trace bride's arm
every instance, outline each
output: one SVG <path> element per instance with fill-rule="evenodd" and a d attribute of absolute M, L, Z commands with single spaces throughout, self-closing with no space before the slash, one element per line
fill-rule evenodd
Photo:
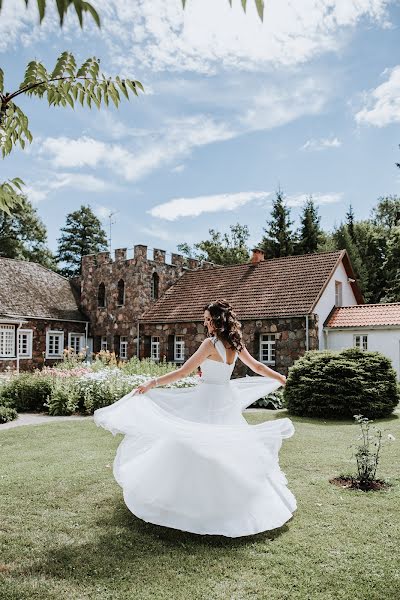
<path fill-rule="evenodd" d="M 212 353 L 213 345 L 211 339 L 207 338 L 202 343 L 195 353 L 179 368 L 171 372 L 157 378 L 151 380 L 145 384 L 139 386 L 134 393 L 145 393 L 156 386 L 169 384 L 174 382 L 189 375 Z"/>
<path fill-rule="evenodd" d="M 279 381 L 284 386 L 286 382 L 286 377 L 282 375 L 276 371 L 268 367 L 264 364 L 256 360 L 248 351 L 244 346 L 239 354 L 240 360 L 253 371 L 259 375 L 273 378 Z"/>

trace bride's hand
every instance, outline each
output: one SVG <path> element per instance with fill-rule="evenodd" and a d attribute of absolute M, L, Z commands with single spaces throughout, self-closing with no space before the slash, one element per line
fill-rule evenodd
<path fill-rule="evenodd" d="M 133 395 L 146 393 L 156 385 L 156 381 L 154 380 L 150 380 L 150 381 L 137 387 Z"/>
<path fill-rule="evenodd" d="M 285 386 L 286 384 L 287 378 L 283 375 L 279 374 L 279 377 L 276 379 L 280 382 L 282 386 Z"/>

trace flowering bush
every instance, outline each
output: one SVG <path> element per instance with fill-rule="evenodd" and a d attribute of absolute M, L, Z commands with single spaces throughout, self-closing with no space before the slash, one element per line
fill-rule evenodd
<path fill-rule="evenodd" d="M 124 374 L 121 370 L 117 368 L 105 369 L 93 373 L 89 373 L 79 378 L 76 384 L 79 391 L 78 397 L 79 397 L 78 405 L 80 409 L 89 414 L 93 413 L 98 408 L 110 405 L 129 392 L 140 385 L 152 379 L 152 376 L 139 374 L 131 375 Z M 196 385 L 198 379 L 194 377 L 187 377 L 164 387 L 175 388 L 190 387 Z"/>
<path fill-rule="evenodd" d="M 141 384 L 176 369 L 176 364 L 164 362 L 157 363 L 148 359 L 140 360 L 133 358 L 128 362 L 117 364 L 115 354 L 105 351 L 98 353 L 91 364 L 82 361 L 82 356 L 68 350 L 64 352 L 64 359 L 59 365 L 51 367 L 46 366 L 41 370 L 14 376 L 2 386 L 0 393 L 0 403 L 20 411 L 47 411 L 52 415 L 70 415 L 77 411 L 92 414 L 96 409 L 113 403 Z M 197 384 L 198 378 L 194 376 L 182 379 L 164 387 L 175 388 L 190 387 Z"/>

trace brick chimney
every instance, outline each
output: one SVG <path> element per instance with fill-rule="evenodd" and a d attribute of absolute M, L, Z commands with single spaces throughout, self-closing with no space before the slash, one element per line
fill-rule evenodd
<path fill-rule="evenodd" d="M 257 247 L 255 248 L 253 248 L 252 251 L 251 264 L 257 264 L 260 262 L 265 260 L 264 251 L 261 249 Z"/>

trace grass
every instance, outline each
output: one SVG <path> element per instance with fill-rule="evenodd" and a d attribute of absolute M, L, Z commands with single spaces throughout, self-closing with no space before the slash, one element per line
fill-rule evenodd
<path fill-rule="evenodd" d="M 18 428 L 0 432 L 1 467 L 0 472 L 0 600 L 151 600 L 285 600 L 397 600 L 400 596 L 399 548 L 400 532 L 400 492 L 399 463 L 400 419 L 396 417 L 376 422 L 385 432 L 395 434 L 396 440 L 383 449 L 378 476 L 391 481 L 391 490 L 367 493 L 342 489 L 329 484 L 328 479 L 343 472 L 352 472 L 354 464 L 349 446 L 359 431 L 352 422 L 329 422 L 294 417 L 295 436 L 284 442 L 280 454 L 280 464 L 298 501 L 298 509 L 291 520 L 281 528 L 252 537 L 231 540 L 221 537 L 198 536 L 147 524 L 134 517 L 125 506 L 119 486 L 115 483 L 110 466 L 120 439 L 96 427 L 91 420 Z M 277 413 L 267 411 L 248 416 L 252 423 L 280 417 Z"/>

